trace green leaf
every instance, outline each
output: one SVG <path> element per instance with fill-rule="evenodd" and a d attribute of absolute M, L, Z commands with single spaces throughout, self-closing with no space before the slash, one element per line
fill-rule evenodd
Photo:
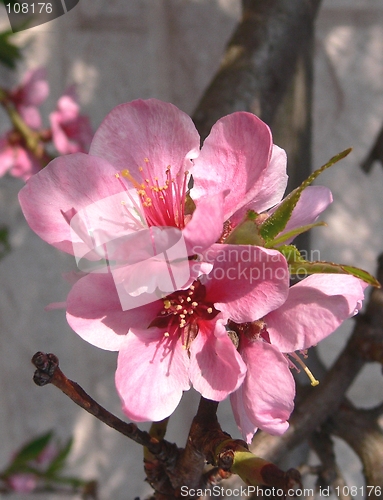
<path fill-rule="evenodd" d="M 16 67 L 17 60 L 21 59 L 22 55 L 20 49 L 9 41 L 8 38 L 13 34 L 12 31 L 8 31 L 0 33 L 0 62 L 4 65 L 12 69 Z"/>
<path fill-rule="evenodd" d="M 64 468 L 66 460 L 71 450 L 73 443 L 73 438 L 70 438 L 63 448 L 60 451 L 53 461 L 51 463 L 48 468 L 46 472 L 47 476 L 53 476 L 59 472 Z"/>
<path fill-rule="evenodd" d="M 263 238 L 259 235 L 259 227 L 250 215 L 233 230 L 225 240 L 225 244 L 235 244 L 250 245 L 265 246 L 265 242 Z"/>
<path fill-rule="evenodd" d="M 7 470 L 7 472 L 14 471 L 21 467 L 25 466 L 27 463 L 36 459 L 46 447 L 52 439 L 53 435 L 52 431 L 49 432 L 41 436 L 40 436 L 29 442 L 17 453 L 11 464 Z"/>
<path fill-rule="evenodd" d="M 72 486 L 74 488 L 80 488 L 86 486 L 89 482 L 90 481 L 80 479 L 80 478 L 75 477 L 63 476 L 57 476 L 53 478 L 49 478 L 49 482 L 51 483 L 64 484 Z"/>
<path fill-rule="evenodd" d="M 300 275 L 308 275 L 320 273 L 323 274 L 347 274 L 352 275 L 375 287 L 380 288 L 380 283 L 368 272 L 356 267 L 324 261 L 312 261 L 314 262 L 307 261 L 301 256 L 299 250 L 293 245 L 286 245 L 279 248 L 278 249 L 285 257 L 289 265 L 290 274 L 299 276 Z"/>
<path fill-rule="evenodd" d="M 319 222 L 303 226 L 300 227 L 292 230 L 268 242 L 263 245 L 267 248 L 273 248 L 287 240 L 291 238 L 293 238 L 315 227 L 323 226 L 327 226 L 326 222 L 322 222 Z"/>
<path fill-rule="evenodd" d="M 259 232 L 265 242 L 269 242 L 272 240 L 285 229 L 287 223 L 290 219 L 293 211 L 298 202 L 303 191 L 308 186 L 324 171 L 345 157 L 351 152 L 351 148 L 346 150 L 333 157 L 324 165 L 311 174 L 301 185 L 290 193 L 282 202 L 272 215 L 266 219 L 264 223 L 260 227 Z"/>

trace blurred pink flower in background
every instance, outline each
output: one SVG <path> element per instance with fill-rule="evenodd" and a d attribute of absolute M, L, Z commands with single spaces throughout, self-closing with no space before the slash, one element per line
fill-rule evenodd
<path fill-rule="evenodd" d="M 30 493 L 35 490 L 38 485 L 38 478 L 35 474 L 29 473 L 17 473 L 10 476 L 7 480 L 7 484 L 12 491 L 19 493 Z"/>
<path fill-rule="evenodd" d="M 53 443 L 48 443 L 36 458 L 28 461 L 26 465 L 30 468 L 35 470 L 37 472 L 16 472 L 10 475 L 6 479 L 6 484 L 12 491 L 20 493 L 31 493 L 38 487 L 41 482 L 41 478 L 39 476 L 39 472 L 43 473 L 56 458 L 59 452 L 58 448 Z"/>
<path fill-rule="evenodd" d="M 38 172 L 41 168 L 41 161 L 27 149 L 19 144 L 12 144 L 8 134 L 4 136 L 0 137 L 0 177 L 8 173 L 15 177 L 19 177 L 25 181 L 27 181 L 30 177 Z"/>
<path fill-rule="evenodd" d="M 60 154 L 67 154 L 81 152 L 87 153 L 89 149 L 93 134 L 92 128 L 88 117 L 80 114 L 80 107 L 78 103 L 74 86 L 71 86 L 59 99 L 56 106 L 56 110 L 49 115 L 52 132 L 52 136 L 55 147 Z"/>
<path fill-rule="evenodd" d="M 4 102 L 10 103 L 30 130 L 26 132 L 19 129 L 14 124 L 14 129 L 7 132 L 0 137 L 0 177 L 8 172 L 12 176 L 21 178 L 26 181 L 44 167 L 52 157 L 45 149 L 48 142 L 52 140 L 59 154 L 65 154 L 77 152 L 87 152 L 93 135 L 91 125 L 88 117 L 80 114 L 80 108 L 78 104 L 74 86 L 70 87 L 62 97 L 58 100 L 56 110 L 49 115 L 51 128 L 43 130 L 43 122 L 39 108 L 49 95 L 49 87 L 45 68 L 40 68 L 27 71 L 20 85 L 7 93 Z M 32 148 L 24 134 L 35 135 Z"/>
<path fill-rule="evenodd" d="M 39 107 L 47 98 L 49 94 L 49 85 L 47 79 L 46 68 L 40 67 L 29 71 L 25 74 L 21 84 L 9 93 L 9 98 L 13 103 L 26 124 L 31 128 L 36 130 L 42 127 L 42 120 Z"/>

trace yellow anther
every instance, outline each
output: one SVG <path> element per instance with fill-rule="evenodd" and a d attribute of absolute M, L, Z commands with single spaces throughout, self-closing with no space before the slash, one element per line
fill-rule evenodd
<path fill-rule="evenodd" d="M 122 176 L 127 178 L 133 185 L 136 189 L 138 189 L 140 188 L 140 184 L 136 181 L 130 173 L 129 170 L 125 169 L 121 171 Z"/>
<path fill-rule="evenodd" d="M 176 310 L 182 310 L 182 306 L 181 305 L 177 305 L 176 308 Z"/>
<path fill-rule="evenodd" d="M 181 315 L 179 315 L 181 319 L 182 317 L 182 321 L 185 317 L 185 314 L 180 314 Z"/>
<path fill-rule="evenodd" d="M 319 382 L 314 376 L 310 370 L 305 363 L 301 360 L 297 354 L 293 353 L 291 355 L 298 363 L 303 369 L 309 378 L 310 380 L 311 386 L 315 387 L 315 386 L 319 385 Z"/>
<path fill-rule="evenodd" d="M 208 314 L 211 314 L 213 311 L 214 310 L 210 307 L 208 308 L 207 309 Z"/>
<path fill-rule="evenodd" d="M 188 311 L 185 309 L 183 311 L 184 316 L 185 315 L 186 315 Z"/>
<path fill-rule="evenodd" d="M 187 297 L 186 300 L 187 302 L 191 302 L 192 298 L 191 300 L 191 297 Z"/>
<path fill-rule="evenodd" d="M 164 307 L 165 309 L 169 309 L 171 306 L 171 301 L 169 300 L 164 300 Z"/>
<path fill-rule="evenodd" d="M 195 307 L 199 306 L 198 305 L 198 303 L 194 301 L 193 303 L 192 301 L 192 306 Z"/>
<path fill-rule="evenodd" d="M 164 332 L 164 337 L 169 337 L 170 336 L 169 332 Z"/>

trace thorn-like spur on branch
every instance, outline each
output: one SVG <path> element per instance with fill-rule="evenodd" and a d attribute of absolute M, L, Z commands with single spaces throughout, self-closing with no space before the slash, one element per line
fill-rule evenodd
<path fill-rule="evenodd" d="M 37 385 L 42 386 L 52 384 L 58 388 L 78 405 L 107 425 L 133 440 L 137 443 L 145 447 L 159 460 L 165 463 L 171 463 L 176 460 L 179 452 L 177 446 L 164 440 L 159 440 L 152 436 L 147 432 L 140 430 L 135 424 L 124 422 L 101 406 L 86 393 L 79 384 L 68 379 L 59 368 L 59 360 L 54 354 L 48 353 L 38 352 L 32 357 L 32 362 L 36 368 L 33 379 Z"/>
<path fill-rule="evenodd" d="M 230 435 L 222 431 L 217 419 L 216 414 L 218 403 L 207 399 L 201 398 L 197 414 L 193 420 L 185 450 L 180 456 L 177 465 L 178 470 L 185 468 L 186 464 L 194 463 L 194 474 L 192 478 L 189 471 L 189 481 L 194 481 L 195 486 L 200 488 L 206 485 L 206 477 L 202 476 L 201 482 L 201 472 L 205 460 L 216 467 L 215 472 L 221 477 L 226 473 L 234 473 L 240 476 L 246 484 L 254 486 L 265 485 L 282 489 L 286 492 L 301 485 L 300 473 L 294 469 L 285 472 L 270 462 L 252 454 L 244 441 L 232 439 Z M 214 479 L 214 474 L 209 480 Z"/>

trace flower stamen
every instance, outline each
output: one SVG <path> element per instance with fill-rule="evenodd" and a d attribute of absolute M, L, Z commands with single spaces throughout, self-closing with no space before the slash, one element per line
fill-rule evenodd
<path fill-rule="evenodd" d="M 177 292 L 168 296 L 163 301 L 163 308 L 158 314 L 150 326 L 154 326 L 166 328 L 165 336 L 178 336 L 181 340 L 182 344 L 185 349 L 189 349 L 192 342 L 197 336 L 199 329 L 199 321 L 214 319 L 219 312 L 212 303 L 205 300 L 206 292 L 206 288 L 199 281 L 195 281 L 188 290 Z"/>
<path fill-rule="evenodd" d="M 130 181 L 137 191 L 140 198 L 146 221 L 149 226 L 156 226 L 177 227 L 181 229 L 185 228 L 185 207 L 189 172 L 182 169 L 173 177 L 171 171 L 171 166 L 169 165 L 165 169 L 166 179 L 164 185 L 160 185 L 158 178 L 153 176 L 151 171 L 149 158 L 144 158 L 144 165 L 138 168 L 142 181 L 141 183 L 133 177 L 129 170 L 125 169 L 121 171 L 121 175 Z M 115 177 L 119 178 L 118 173 Z"/>
<path fill-rule="evenodd" d="M 315 386 L 319 385 L 319 381 L 315 378 L 311 371 L 299 356 L 295 353 L 289 353 L 289 357 L 290 355 L 302 368 L 309 378 L 310 380 L 311 386 L 315 387 Z"/>

